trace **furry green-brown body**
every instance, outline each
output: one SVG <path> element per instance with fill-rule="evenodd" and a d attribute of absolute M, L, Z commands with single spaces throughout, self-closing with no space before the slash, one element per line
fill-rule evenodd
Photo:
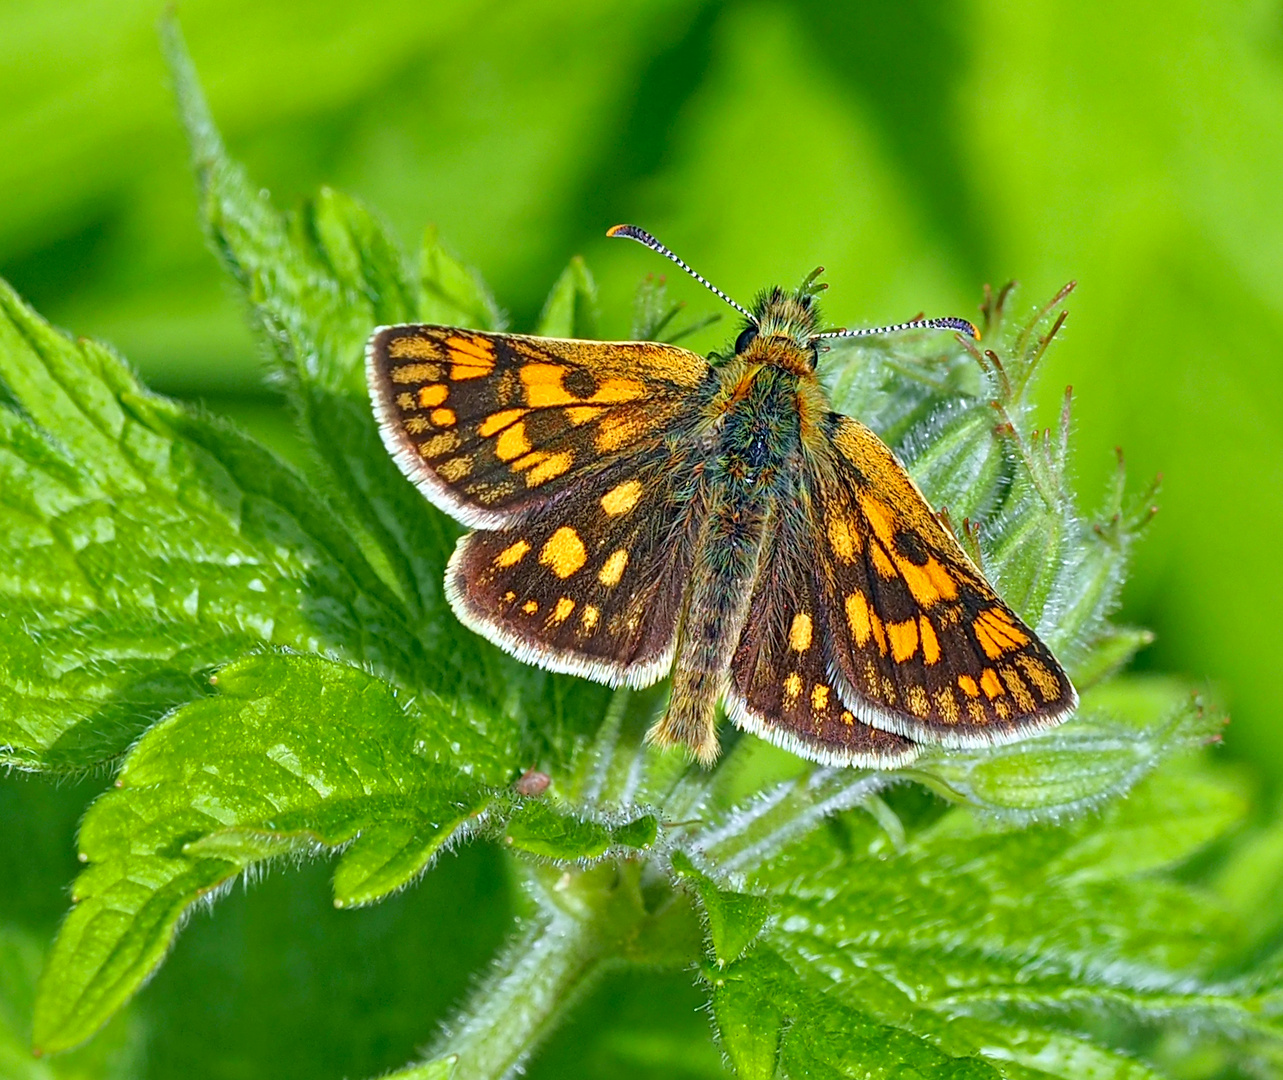
<path fill-rule="evenodd" d="M 651 739 L 662 744 L 684 743 L 706 764 L 717 756 L 716 707 L 728 684 L 731 658 L 742 634 L 757 577 L 761 551 L 771 525 L 779 518 L 779 500 L 794 497 L 802 455 L 797 376 L 776 363 L 764 363 L 739 355 L 716 370 L 716 390 L 704 408 L 701 440 L 708 455 L 698 467 L 694 496 L 704 523 L 700 531 L 692 575 L 684 600 L 668 711 L 653 729 Z"/>

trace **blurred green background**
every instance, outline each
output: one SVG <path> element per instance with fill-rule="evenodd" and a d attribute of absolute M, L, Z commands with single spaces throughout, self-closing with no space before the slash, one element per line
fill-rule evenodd
<path fill-rule="evenodd" d="M 973 314 L 982 283 L 1020 279 L 1022 308 L 1043 300 L 1070 277 L 1080 282 L 1062 344 L 1053 352 L 1041 387 L 1049 422 L 1066 382 L 1076 387 L 1079 488 L 1091 508 L 1121 444 L 1136 483 L 1163 472 L 1162 511 L 1140 553 L 1122 616 L 1158 632 L 1141 665 L 1189 675 L 1211 687 L 1234 717 L 1225 742 L 1253 784 L 1275 792 L 1283 780 L 1279 623 L 1283 610 L 1283 3 L 1121 0 L 865 4 L 653 0 L 649 2 L 367 3 L 188 0 L 177 11 L 231 150 L 284 205 L 327 183 L 353 192 L 381 211 L 411 249 L 428 223 L 491 283 L 516 328 L 528 328 L 567 258 L 583 253 L 601 283 L 602 335 L 626 335 L 636 280 L 666 266 L 633 245 L 606 242 L 604 228 L 622 219 L 644 224 L 741 301 L 776 280 L 792 284 L 818 262 L 828 267 L 830 318 L 847 325 L 933 313 Z M 263 385 L 257 347 L 196 225 L 196 202 L 156 40 L 159 0 L 5 0 L 0 18 L 0 272 L 57 324 L 114 343 L 155 387 L 233 414 L 282 447 L 290 439 L 279 400 Z M 323 1076 L 374 1070 L 403 1062 L 503 927 L 468 928 L 468 896 L 503 885 L 495 860 L 473 851 L 428 880 L 458 908 L 439 941 L 463 933 L 476 954 L 453 959 L 416 1008 L 377 1004 L 378 986 L 405 981 L 365 938 L 439 907 L 419 890 L 369 914 L 316 913 L 336 928 L 303 959 L 272 953 L 272 965 L 298 964 L 294 979 L 229 962 L 225 994 L 165 993 L 202 950 L 256 956 L 254 941 L 295 932 L 301 911 L 324 906 L 324 885 L 306 875 L 267 885 L 276 900 L 248 911 L 242 897 L 193 929 L 145 999 L 199 1018 L 222 1001 L 200 1038 L 216 1040 L 224 1023 L 243 1046 L 209 1075 L 258 1075 L 268 1054 L 284 1072 L 324 1059 Z M 0 916 L 47 934 L 73 870 L 74 816 L 105 780 L 58 792 L 14 777 L 0 780 L 0 819 L 27 855 L 24 881 L 0 885 Z M 380 1036 L 362 1050 L 323 1051 L 311 1033 L 249 1003 L 276 999 L 285 1014 L 308 1005 L 281 987 L 307 983 L 309 967 L 350 973 L 346 940 L 371 965 L 365 1005 L 311 988 L 339 1016 L 372 1009 Z M 615 1061 L 678 1076 L 709 1064 L 684 1047 L 632 1042 L 615 1027 Z M 716 309 L 694 284 L 671 282 L 697 313 Z M 161 1076 L 189 1066 L 153 1045 L 152 1068 Z M 694 342 L 711 349 L 732 329 L 726 319 Z M 697 1000 L 680 979 L 670 988 L 689 1013 Z M 444 963 L 428 941 L 414 947 L 425 963 Z M 698 1046 L 704 1020 L 682 1014 Z"/>

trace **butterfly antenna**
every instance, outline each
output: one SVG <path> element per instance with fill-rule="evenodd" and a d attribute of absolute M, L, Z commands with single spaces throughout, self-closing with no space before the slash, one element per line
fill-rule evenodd
<path fill-rule="evenodd" d="M 735 301 L 692 268 L 672 251 L 643 229 L 632 224 L 619 224 L 606 231 L 608 237 L 626 237 L 639 242 L 670 260 L 720 298 L 747 318 L 755 325 L 759 324 L 757 318 L 747 309 Z"/>
<path fill-rule="evenodd" d="M 980 339 L 980 331 L 974 324 L 967 320 L 957 317 L 943 317 L 927 319 L 917 319 L 901 323 L 877 327 L 823 332 L 815 335 L 814 338 L 855 338 L 888 334 L 913 329 L 937 329 L 958 331 L 976 340 Z"/>

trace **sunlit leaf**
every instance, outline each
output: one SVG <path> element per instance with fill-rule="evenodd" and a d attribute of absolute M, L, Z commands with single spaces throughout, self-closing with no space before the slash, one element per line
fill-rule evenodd
<path fill-rule="evenodd" d="M 355 668 L 312 657 L 268 653 L 239 661 L 220 670 L 216 695 L 185 707 L 147 733 L 128 757 L 114 790 L 94 804 L 81 829 L 81 857 L 88 865 L 74 887 L 75 905 L 59 933 L 36 1003 L 35 1045 L 46 1051 L 74 1046 L 92 1034 L 145 980 L 164 956 L 186 910 L 250 868 L 276 856 L 331 850 L 350 843 L 336 874 L 336 904 L 366 903 L 412 880 L 440 848 L 482 815 L 490 798 L 484 785 L 504 770 L 500 760 L 486 757 L 470 728 L 427 700 L 404 705 L 389 685 Z M 457 762 L 455 746 L 468 739 L 469 751 Z"/>

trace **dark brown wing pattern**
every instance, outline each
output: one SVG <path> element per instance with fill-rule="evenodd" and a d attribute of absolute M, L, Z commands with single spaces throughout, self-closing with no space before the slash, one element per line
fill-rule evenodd
<path fill-rule="evenodd" d="M 920 748 L 907 738 L 869 725 L 843 697 L 832 675 L 831 650 L 813 568 L 814 550 L 809 507 L 803 503 L 779 507 L 780 520 L 773 523 L 762 556 L 746 625 L 732 660 L 732 686 L 727 695 L 727 710 L 736 725 L 810 759 L 828 764 L 886 768 L 906 765 L 918 755 Z"/>
<path fill-rule="evenodd" d="M 684 349 L 655 343 L 608 343 L 495 334 L 428 325 L 401 325 L 377 329 L 367 348 L 367 379 L 384 442 L 401 468 L 433 503 L 472 528 L 500 528 L 567 489 L 579 476 L 621 455 L 633 455 L 659 445 L 666 430 L 691 406 L 692 393 L 711 372 L 706 360 Z"/>
<path fill-rule="evenodd" d="M 689 498 L 690 469 L 666 451 L 620 461 L 588 478 L 549 507 L 507 530 L 474 532 L 461 539 L 447 571 L 446 592 L 458 617 L 467 625 L 524 661 L 616 685 L 646 686 L 660 679 L 671 667 L 682 598 L 691 573 L 700 503 Z"/>
<path fill-rule="evenodd" d="M 1077 696 L 1066 674 L 1047 648 L 978 573 L 888 449 L 870 430 L 852 419 L 831 417 L 832 457 L 815 468 L 815 578 L 831 652 L 832 675 L 840 696 L 857 716 L 872 725 L 918 741 L 964 746 L 1010 741 L 1057 722 L 1076 707 Z"/>

